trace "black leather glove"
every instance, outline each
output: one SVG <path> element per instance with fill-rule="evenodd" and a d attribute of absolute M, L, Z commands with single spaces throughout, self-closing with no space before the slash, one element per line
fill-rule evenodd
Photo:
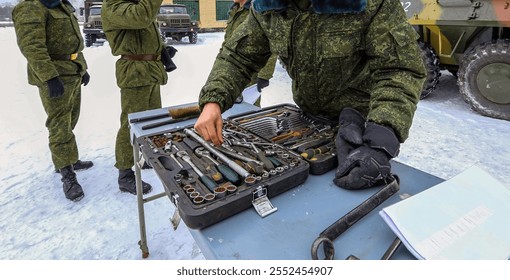
<path fill-rule="evenodd" d="M 390 159 L 398 155 L 400 144 L 393 130 L 388 127 L 369 122 L 366 126 L 363 136 L 363 145 L 355 149 L 349 153 L 344 161 L 339 163 L 335 176 L 334 182 L 336 185 L 346 189 L 363 189 L 367 188 L 388 182 L 391 176 L 391 170 Z"/>
<path fill-rule="evenodd" d="M 174 71 L 177 67 L 176 66 L 173 62 L 172 59 L 175 54 L 177 51 L 174 47 L 170 46 L 167 46 L 162 50 L 161 55 L 161 60 L 165 68 L 165 71 L 168 72 Z"/>
<path fill-rule="evenodd" d="M 359 112 L 354 109 L 350 108 L 344 108 L 340 114 L 339 119 L 339 128 L 338 133 L 336 137 L 335 144 L 336 145 L 337 157 L 339 165 L 343 163 L 346 159 L 349 154 L 355 149 L 363 144 L 362 136 L 364 131 L 365 123 L 365 119 Z"/>
<path fill-rule="evenodd" d="M 57 76 L 47 81 L 47 85 L 49 93 L 49 96 L 52 98 L 56 98 L 62 96 L 64 93 L 64 85 L 61 79 Z"/>
<path fill-rule="evenodd" d="M 268 85 L 269 87 L 269 80 L 268 80 L 261 78 L 257 78 L 257 88 L 258 92 L 261 92 L 263 88 L 267 87 Z"/>
<path fill-rule="evenodd" d="M 82 80 L 81 85 L 82 83 L 85 87 L 89 82 L 90 80 L 90 76 L 88 72 L 84 72 L 86 73 L 82 76 Z"/>

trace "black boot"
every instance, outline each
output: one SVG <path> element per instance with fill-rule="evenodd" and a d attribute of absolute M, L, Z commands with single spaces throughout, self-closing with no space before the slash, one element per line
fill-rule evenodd
<path fill-rule="evenodd" d="M 71 200 L 73 201 L 77 201 L 81 200 L 84 196 L 84 194 L 81 186 L 78 182 L 74 171 L 72 165 L 69 165 L 59 170 L 62 176 L 61 182 L 62 180 L 63 184 L 63 190 L 66 198 Z"/>
<path fill-rule="evenodd" d="M 136 195 L 136 181 L 134 171 L 131 169 L 127 169 L 123 170 L 119 170 L 119 178 L 118 176 L 119 189 L 123 192 L 128 192 L 132 194 Z M 146 182 L 142 181 L 142 194 L 146 194 L 152 191 L 152 186 Z"/>
<path fill-rule="evenodd" d="M 74 171 L 85 170 L 91 168 L 93 166 L 93 162 L 91 161 L 84 161 L 78 160 L 77 162 L 73 164 L 73 167 Z M 60 170 L 54 170 L 58 173 L 60 173 Z"/>

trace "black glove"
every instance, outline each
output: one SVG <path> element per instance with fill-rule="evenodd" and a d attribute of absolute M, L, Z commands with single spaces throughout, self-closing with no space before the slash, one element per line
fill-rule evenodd
<path fill-rule="evenodd" d="M 257 88 L 258 92 L 261 92 L 263 88 L 267 87 L 269 84 L 269 80 L 268 80 L 261 78 L 257 78 Z"/>
<path fill-rule="evenodd" d="M 86 73 L 82 76 L 82 80 L 81 84 L 83 84 L 85 86 L 89 83 L 90 79 L 90 74 L 89 76 L 88 72 L 84 72 Z"/>
<path fill-rule="evenodd" d="M 337 157 L 339 165 L 343 163 L 346 159 L 349 154 L 355 149 L 363 144 L 362 136 L 364 131 L 365 123 L 365 119 L 359 112 L 354 109 L 350 108 L 344 108 L 340 114 L 339 119 L 339 127 L 335 142 L 337 154 Z"/>
<path fill-rule="evenodd" d="M 400 144 L 393 130 L 388 127 L 369 122 L 366 127 L 363 136 L 363 145 L 357 148 L 347 155 L 346 159 L 342 162 L 340 162 L 336 172 L 334 182 L 336 185 L 346 189 L 363 189 L 388 182 L 391 176 L 391 170 L 390 159 L 398 155 Z"/>
<path fill-rule="evenodd" d="M 64 85 L 61 79 L 57 76 L 47 81 L 47 85 L 49 93 L 49 96 L 52 98 L 56 98 L 62 96 L 64 93 Z"/>
<path fill-rule="evenodd" d="M 176 66 L 173 62 L 172 59 L 175 54 L 177 51 L 174 47 L 170 46 L 167 46 L 162 50 L 161 55 L 161 60 L 165 68 L 165 71 L 168 72 L 174 71 L 177 67 Z"/>

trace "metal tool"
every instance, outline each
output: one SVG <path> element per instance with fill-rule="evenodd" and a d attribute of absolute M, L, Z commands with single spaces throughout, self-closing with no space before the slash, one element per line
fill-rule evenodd
<path fill-rule="evenodd" d="M 209 151 L 205 150 L 206 149 L 202 147 L 195 149 L 195 153 L 200 157 L 204 157 L 208 159 L 214 164 L 215 164 L 218 170 L 223 176 L 226 179 L 230 182 L 235 184 L 237 185 L 241 183 L 241 179 L 236 172 L 226 165 L 220 163 L 211 157 Z"/>
<path fill-rule="evenodd" d="M 256 147 L 255 144 L 251 143 L 251 146 L 253 151 L 256 155 L 259 160 L 263 163 L 265 169 L 268 170 L 274 169 L 275 167 L 272 162 L 268 159 L 266 157 L 264 152 Z"/>
<path fill-rule="evenodd" d="M 396 177 L 389 183 L 383 187 L 373 195 L 349 212 L 327 228 L 316 238 L 312 245 L 311 250 L 312 259 L 317 260 L 318 256 L 317 252 L 321 244 L 323 244 L 323 248 L 325 259 L 331 260 L 334 259 L 335 252 L 333 240 L 337 238 L 354 224 L 398 191 L 399 187 L 398 177 Z"/>
<path fill-rule="evenodd" d="M 212 192 L 214 192 L 214 189 L 218 186 L 213 179 L 212 179 L 200 171 L 200 170 L 191 160 L 191 159 L 187 153 L 188 152 L 182 151 L 178 151 L 177 154 L 181 159 L 188 163 L 197 174 L 204 185 Z"/>
<path fill-rule="evenodd" d="M 198 142 L 204 147 L 230 167 L 236 172 L 244 178 L 245 178 L 251 174 L 233 161 L 214 148 L 202 138 L 192 130 L 188 128 L 184 129 L 185 134 L 192 138 Z"/>

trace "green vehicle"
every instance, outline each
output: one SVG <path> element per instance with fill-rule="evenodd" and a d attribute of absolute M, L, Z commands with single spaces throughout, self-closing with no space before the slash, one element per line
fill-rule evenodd
<path fill-rule="evenodd" d="M 167 38 L 177 41 L 181 41 L 183 37 L 188 37 L 189 43 L 196 44 L 198 37 L 197 33 L 199 28 L 197 21 L 192 21 L 190 16 L 187 11 L 186 6 L 182 5 L 174 4 L 165 4 L 161 6 L 159 12 L 157 16 L 157 20 L 159 24 L 161 34 L 164 40 Z"/>
<path fill-rule="evenodd" d="M 97 1 L 85 0 L 84 7 L 80 9 L 80 15 L 84 16 L 83 32 L 85 39 L 85 46 L 88 47 L 92 46 L 98 39 L 102 39 L 106 40 L 105 34 L 102 29 L 101 10 L 102 5 L 102 1 Z"/>
<path fill-rule="evenodd" d="M 420 45 L 425 63 L 428 68 L 428 76 L 421 97 L 424 98 L 432 93 L 438 82 L 442 70 L 447 70 L 457 77 L 457 82 L 459 89 L 465 100 L 474 110 L 484 115 L 495 118 L 510 120 L 510 2 L 505 0 L 405 0 L 400 2 L 407 15 L 409 21 L 415 28 L 421 37 Z"/>

